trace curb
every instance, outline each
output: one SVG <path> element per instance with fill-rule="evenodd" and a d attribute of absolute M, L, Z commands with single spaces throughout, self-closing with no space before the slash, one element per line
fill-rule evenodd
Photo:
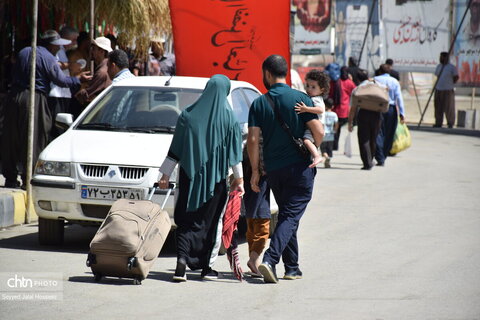
<path fill-rule="evenodd" d="M 26 211 L 26 192 L 22 190 L 8 190 L 0 191 L 0 228 L 4 228 L 16 225 L 20 225 L 25 223 Z M 31 218 L 32 221 L 38 219 L 35 213 Z"/>
<path fill-rule="evenodd" d="M 407 122 L 407 125 L 410 130 L 415 131 L 433 132 L 436 133 L 449 134 L 466 136 L 475 137 L 480 137 L 480 130 L 469 129 L 461 128 L 433 128 L 432 126 L 428 126 L 424 125 L 418 126 L 418 124 L 412 124 Z"/>

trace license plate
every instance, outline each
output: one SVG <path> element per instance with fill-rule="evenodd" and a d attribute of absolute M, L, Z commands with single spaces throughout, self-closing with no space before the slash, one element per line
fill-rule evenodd
<path fill-rule="evenodd" d="M 89 186 L 83 185 L 81 188 L 81 198 L 86 199 L 116 200 L 122 198 L 134 200 L 142 200 L 144 194 L 142 189 L 132 189 L 111 187 Z"/>

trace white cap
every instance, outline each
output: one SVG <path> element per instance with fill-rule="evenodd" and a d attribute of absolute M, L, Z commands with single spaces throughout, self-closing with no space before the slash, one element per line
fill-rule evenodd
<path fill-rule="evenodd" d="M 109 39 L 105 37 L 96 37 L 98 38 L 94 39 L 92 43 L 102 49 L 108 51 L 106 52 L 110 52 L 112 51 L 110 38 Z"/>
<path fill-rule="evenodd" d="M 57 45 L 67 45 L 71 43 L 71 40 L 65 39 L 60 37 L 60 35 L 54 30 L 47 30 L 40 38 L 46 41 L 50 44 Z"/>

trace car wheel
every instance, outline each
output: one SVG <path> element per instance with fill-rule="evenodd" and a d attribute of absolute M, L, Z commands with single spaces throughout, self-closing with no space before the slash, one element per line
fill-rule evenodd
<path fill-rule="evenodd" d="M 271 215 L 270 222 L 269 233 L 269 237 L 271 237 L 272 236 L 278 222 L 278 212 L 276 213 L 272 213 Z"/>
<path fill-rule="evenodd" d="M 38 223 L 39 221 L 38 228 L 39 226 L 38 235 L 39 243 L 42 245 L 56 245 L 63 244 L 64 236 L 64 220 L 58 220 L 39 218 Z"/>

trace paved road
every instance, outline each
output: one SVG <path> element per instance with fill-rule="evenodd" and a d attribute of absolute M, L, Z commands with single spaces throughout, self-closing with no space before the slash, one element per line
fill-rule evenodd
<path fill-rule="evenodd" d="M 318 169 L 314 197 L 302 221 L 299 234 L 303 280 L 281 281 L 276 285 L 264 284 L 257 279 L 238 284 L 229 271 L 226 257 L 220 257 L 215 268 L 224 272 L 224 279 L 214 282 L 200 282 L 198 272 L 188 272 L 188 283 L 178 284 L 170 282 L 175 262 L 174 252 L 167 247 L 156 262 L 151 275 L 138 287 L 129 282 L 110 279 L 100 284 L 93 283 L 91 274 L 84 264 L 89 241 L 95 231 L 75 226 L 66 231 L 66 244 L 61 248 L 40 247 L 36 242 L 36 225 L 27 225 L 0 231 L 0 275 L 14 271 L 20 276 L 29 272 L 54 272 L 63 278 L 63 301 L 0 301 L 0 319 L 77 319 L 81 318 L 126 319 L 140 316 L 144 319 L 404 319 L 472 320 L 480 318 L 480 138 L 417 131 L 412 131 L 413 144 L 410 149 L 387 161 L 385 167 L 376 167 L 370 172 L 362 171 L 357 147 L 351 160 L 337 152 L 330 169 Z M 244 242 L 240 247 L 242 262 L 246 263 L 247 247 Z M 278 273 L 283 276 L 283 266 L 279 265 Z"/>

